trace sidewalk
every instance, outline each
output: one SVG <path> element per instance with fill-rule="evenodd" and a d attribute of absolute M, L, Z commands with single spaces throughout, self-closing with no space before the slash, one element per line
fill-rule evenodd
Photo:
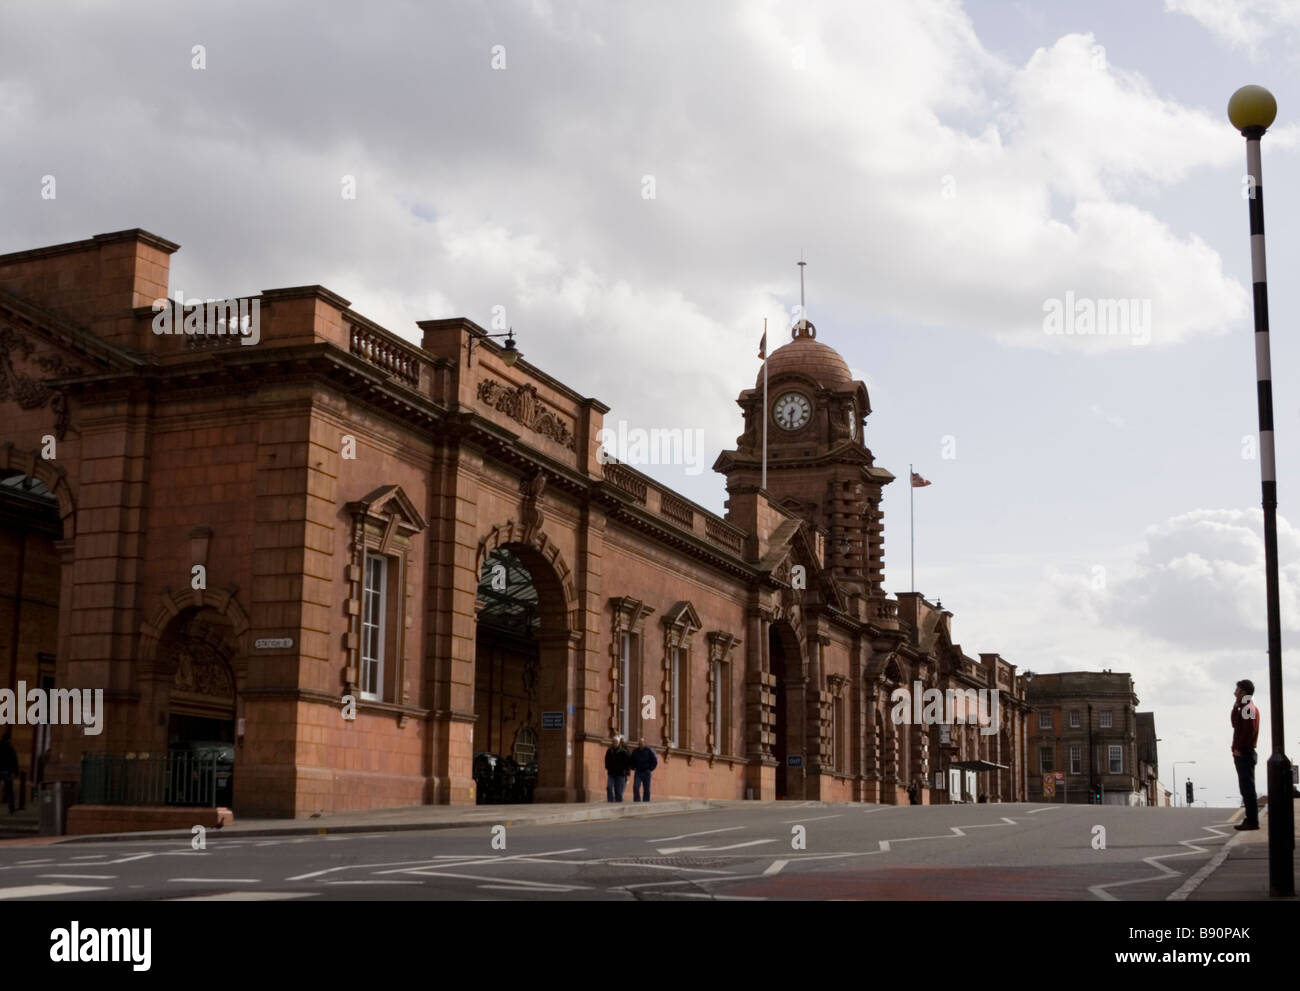
<path fill-rule="evenodd" d="M 444 806 L 434 805 L 330 814 L 315 818 L 285 819 L 248 819 L 210 832 L 225 837 L 316 835 L 438 829 L 497 825 L 537 825 L 606 820 L 673 813 L 714 808 L 717 804 L 706 799 L 656 801 L 648 803 L 613 803 Z M 54 836 L 13 842 L 29 844 L 119 841 L 165 838 L 190 838 L 191 830 L 166 830 L 71 836 Z"/>
<path fill-rule="evenodd" d="M 1268 816 L 1265 808 L 1261 807 L 1260 831 L 1237 832 L 1205 868 L 1190 880 L 1188 886 L 1200 876 L 1199 883 L 1183 897 L 1193 901 L 1222 901 L 1269 900 L 1268 829 Z M 1300 836 L 1300 800 L 1293 800 L 1296 808 L 1297 836 Z M 1239 809 L 1233 820 L 1234 824 L 1240 821 L 1245 812 Z M 1296 872 L 1297 888 L 1300 891 L 1300 870 Z"/>

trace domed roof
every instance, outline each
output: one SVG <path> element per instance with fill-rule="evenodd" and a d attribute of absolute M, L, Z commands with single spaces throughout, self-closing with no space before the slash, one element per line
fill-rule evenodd
<path fill-rule="evenodd" d="M 769 354 L 767 371 L 769 379 L 783 373 L 792 372 L 802 373 L 811 377 L 824 387 L 835 390 L 849 390 L 855 380 L 846 362 L 834 349 L 815 340 L 816 328 L 808 321 L 795 328 L 793 340 Z M 755 387 L 762 387 L 763 373 L 760 368 Z"/>

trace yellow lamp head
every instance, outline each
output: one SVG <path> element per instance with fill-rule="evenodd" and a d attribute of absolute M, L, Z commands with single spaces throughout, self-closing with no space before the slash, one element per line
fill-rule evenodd
<path fill-rule="evenodd" d="M 1277 106 L 1275 98 L 1267 89 L 1256 85 L 1247 85 L 1237 90 L 1230 99 L 1228 106 L 1228 116 L 1233 126 L 1244 133 L 1248 130 L 1257 129 L 1262 132 L 1272 125 L 1277 115 Z"/>

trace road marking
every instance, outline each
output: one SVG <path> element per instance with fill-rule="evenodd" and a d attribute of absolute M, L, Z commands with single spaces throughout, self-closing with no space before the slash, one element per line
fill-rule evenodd
<path fill-rule="evenodd" d="M 45 874 L 36 876 L 40 878 L 55 879 L 105 880 L 117 879 L 116 875 L 67 874 L 66 874 Z"/>
<path fill-rule="evenodd" d="M 149 858 L 155 856 L 154 852 L 132 855 L 114 860 L 105 861 L 104 864 L 119 864 Z"/>
<path fill-rule="evenodd" d="M 762 873 L 766 876 L 770 876 L 778 874 L 789 862 L 788 860 L 776 860 Z"/>
<path fill-rule="evenodd" d="M 765 896 L 735 896 L 715 895 L 708 893 L 686 892 L 662 892 L 663 897 L 672 897 L 695 898 L 713 900 L 767 900 Z"/>
<path fill-rule="evenodd" d="M 539 853 L 521 854 L 506 856 L 471 856 L 446 863 L 428 864 L 429 869 L 441 869 L 445 867 L 464 866 L 515 861 L 526 859 L 537 859 L 571 853 L 584 852 L 586 848 L 575 848 L 571 849 Z M 378 872 L 383 874 L 412 872 L 416 873 L 420 871 L 396 869 Z"/>
<path fill-rule="evenodd" d="M 833 815 L 809 818 L 807 817 L 796 819 L 783 821 L 783 824 L 799 823 L 810 822 L 841 817 L 843 814 L 837 814 Z"/>
<path fill-rule="evenodd" d="M 1208 853 L 1210 850 L 1197 844 L 1209 841 L 1207 837 L 1178 841 L 1178 845 L 1191 848 L 1181 852 L 1144 858 L 1143 862 L 1161 873 L 1145 877 L 1091 886 L 1087 889 L 1095 897 L 1102 900 L 1119 901 L 1118 897 L 1111 893 L 1106 889 L 1182 876 L 1182 872 L 1176 871 L 1159 862 L 1162 860 Z M 1214 838 L 1223 838 L 1227 833 L 1213 825 L 1208 825 L 1200 828 L 1215 834 Z"/>
<path fill-rule="evenodd" d="M 422 882 L 414 881 L 408 881 L 392 879 L 387 879 L 383 880 L 340 880 L 324 882 L 323 883 L 334 885 L 420 885 Z"/>
<path fill-rule="evenodd" d="M 480 881 L 495 885 L 509 884 L 516 890 L 561 891 L 584 890 L 590 890 L 590 886 L 578 885 L 567 885 L 528 881 L 520 879 L 490 877 L 452 873 L 445 873 L 435 870 L 413 870 L 408 872 L 430 877 L 442 877 Z"/>
<path fill-rule="evenodd" d="M 1047 811 L 1052 811 L 1058 809 L 1060 806 L 1046 806 L 1046 807 L 1030 810 L 1026 813 L 1031 815 Z"/>
<path fill-rule="evenodd" d="M 206 878 L 172 878 L 167 881 L 173 883 L 225 884 L 235 883 L 239 884 L 243 883 L 252 884 L 262 883 L 260 879 L 207 878 Z"/>
<path fill-rule="evenodd" d="M 1184 901 L 1227 859 L 1231 848 L 1244 838 L 1244 833 L 1239 833 L 1227 841 L 1213 859 L 1206 864 L 1186 881 L 1174 892 L 1168 896 L 1166 900 L 1173 901 Z"/>
<path fill-rule="evenodd" d="M 745 826 L 736 826 L 684 834 L 656 839 L 646 840 L 645 843 L 651 843 L 666 842 L 730 831 L 733 831 L 746 828 Z"/>
<path fill-rule="evenodd" d="M 96 854 L 92 855 L 83 855 L 70 858 L 70 862 L 97 859 L 98 859 L 108 856 L 105 854 Z"/>
<path fill-rule="evenodd" d="M 232 901 L 274 901 L 316 897 L 320 892 L 235 891 L 201 896 L 188 896 L 172 899 L 166 901 L 213 901 L 217 902 Z"/>
<path fill-rule="evenodd" d="M 4 888 L 0 888 L 0 899 L 28 898 L 107 890 L 105 886 L 77 886 L 58 884 L 49 884 Z"/>
<path fill-rule="evenodd" d="M 775 842 L 775 839 L 763 839 L 715 847 L 697 846 L 657 848 L 657 852 L 662 855 L 670 855 L 675 853 L 691 851 L 700 852 L 716 852 L 754 846 Z"/>
<path fill-rule="evenodd" d="M 55 863 L 53 858 L 46 858 L 44 859 L 40 859 L 19 861 L 15 862 L 14 866 Z"/>
<path fill-rule="evenodd" d="M 291 881 L 297 881 L 306 880 L 325 875 L 329 873 L 346 870 L 361 869 L 369 869 L 385 867 L 414 866 L 425 866 L 433 864 L 435 861 L 428 859 L 403 862 L 393 862 L 358 865 L 348 865 L 319 870 L 287 878 L 284 880 Z"/>
<path fill-rule="evenodd" d="M 727 871 L 695 868 L 675 867 L 670 865 L 618 862 L 609 862 L 605 866 L 613 866 L 639 868 L 653 869 L 682 872 L 713 874 L 731 874 Z"/>

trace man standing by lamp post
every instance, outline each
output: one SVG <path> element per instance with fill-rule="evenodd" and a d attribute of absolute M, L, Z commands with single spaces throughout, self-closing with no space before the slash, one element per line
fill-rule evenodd
<path fill-rule="evenodd" d="M 1276 508 L 1277 498 L 1274 445 L 1260 140 L 1276 118 L 1277 104 L 1271 93 L 1259 86 L 1244 86 L 1235 92 L 1227 104 L 1230 122 L 1246 137 L 1248 174 L 1247 179 L 1254 309 L 1254 322 L 1266 578 L 1267 623 L 1272 739 L 1272 751 L 1267 767 L 1269 826 L 1268 834 L 1270 895 L 1294 896 L 1294 812 L 1290 791 L 1290 763 L 1284 754 L 1282 676 Z"/>

